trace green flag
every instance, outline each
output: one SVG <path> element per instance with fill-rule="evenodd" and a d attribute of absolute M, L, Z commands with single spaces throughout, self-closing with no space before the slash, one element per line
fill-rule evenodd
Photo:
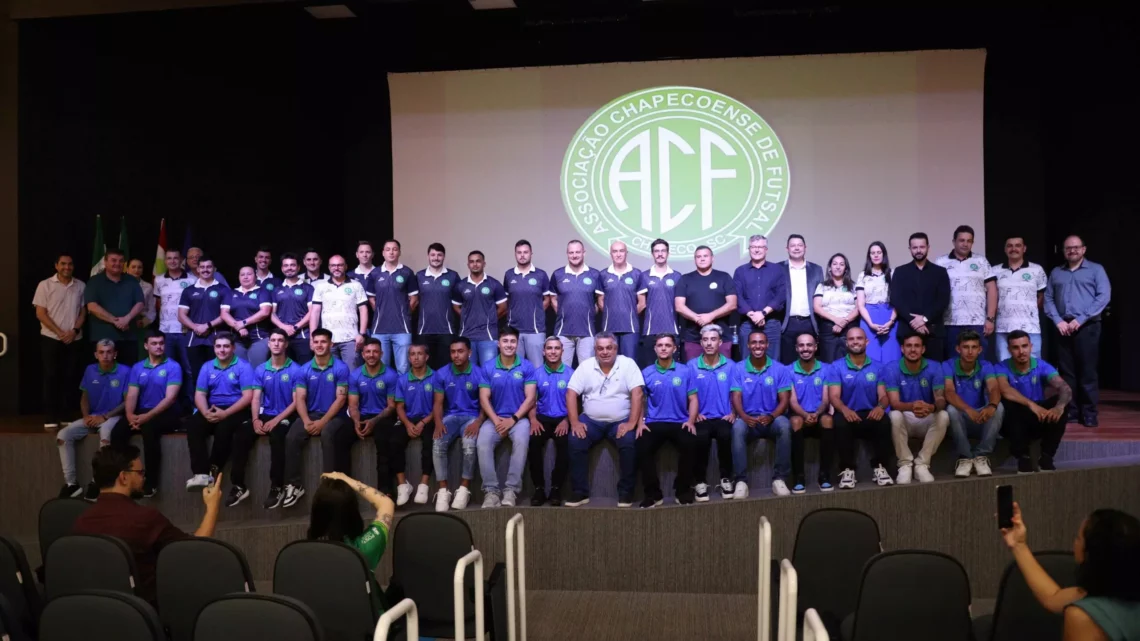
<path fill-rule="evenodd" d="M 93 246 L 90 275 L 93 276 L 104 270 L 104 256 L 106 249 L 103 236 L 103 231 L 101 217 L 97 215 L 94 241 Z"/>
<path fill-rule="evenodd" d="M 130 259 L 129 242 L 127 232 L 127 227 L 125 221 L 125 217 L 121 217 L 120 222 L 120 232 L 118 248 L 124 253 L 124 264 L 129 263 Z"/>

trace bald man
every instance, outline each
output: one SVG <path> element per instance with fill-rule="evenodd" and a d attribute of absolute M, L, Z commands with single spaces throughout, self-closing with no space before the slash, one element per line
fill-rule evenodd
<path fill-rule="evenodd" d="M 610 255 L 613 263 L 601 273 L 601 295 L 597 303 L 602 312 L 601 331 L 611 332 L 618 338 L 619 354 L 636 360 L 639 340 L 639 316 L 645 308 L 648 287 L 644 273 L 627 263 L 627 245 L 620 241 L 614 241 L 610 247 Z"/>
<path fill-rule="evenodd" d="M 309 319 L 310 333 L 320 326 L 332 332 L 332 354 L 353 369 L 358 366 L 358 353 L 363 345 L 364 334 L 368 326 L 368 299 L 364 286 L 359 281 L 347 278 L 347 263 L 343 256 L 334 255 L 329 260 L 330 279 L 314 281 L 312 312 Z"/>

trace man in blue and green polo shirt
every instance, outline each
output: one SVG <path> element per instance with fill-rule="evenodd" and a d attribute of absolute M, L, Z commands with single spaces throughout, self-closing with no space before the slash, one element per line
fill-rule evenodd
<path fill-rule="evenodd" d="M 698 413 L 696 428 L 698 437 L 697 449 L 694 455 L 693 475 L 695 498 L 697 502 L 709 501 L 706 479 L 712 440 L 717 442 L 717 455 L 720 474 L 719 486 L 722 499 L 731 499 L 734 495 L 734 487 L 732 479 L 732 437 L 735 415 L 731 400 L 731 388 L 735 363 L 719 352 L 723 341 L 721 328 L 716 324 L 709 324 L 701 328 L 700 339 L 703 355 L 688 362 L 697 391 Z"/>
<path fill-rule="evenodd" d="M 146 467 L 143 494 L 147 499 L 157 495 L 161 473 L 161 439 L 164 434 L 171 432 L 179 426 L 178 400 L 183 384 L 183 372 L 180 363 L 167 357 L 165 352 L 167 335 L 154 328 L 143 343 L 148 358 L 132 366 L 128 382 L 125 411 L 125 420 L 116 425 L 111 434 L 112 447 L 122 447 L 128 444 L 131 437 L 138 431 L 142 434 Z"/>
<path fill-rule="evenodd" d="M 866 354 L 867 338 L 865 331 L 860 326 L 850 326 L 845 332 L 847 355 L 824 369 L 824 381 L 828 391 L 828 401 L 834 409 L 832 417 L 840 463 L 839 489 L 854 489 L 856 484 L 855 465 L 855 438 L 870 440 L 873 448 L 870 462 L 873 472 L 873 479 L 880 486 L 892 485 L 894 481 L 887 470 L 892 448 L 890 424 L 884 412 L 888 406 L 885 389 L 880 380 L 880 366 Z"/>
<path fill-rule="evenodd" d="M 558 336 L 549 336 L 543 343 L 543 364 L 535 370 L 536 390 L 536 402 L 530 413 L 531 432 L 528 448 L 528 463 L 535 492 L 531 499 L 531 506 L 540 506 L 549 501 L 553 507 L 561 504 L 561 488 L 566 478 L 569 462 L 569 425 L 566 404 L 566 391 L 574 371 L 562 361 L 562 343 Z M 551 471 L 549 494 L 546 490 L 545 463 L 546 446 L 548 441 L 553 441 L 555 448 L 554 464 Z"/>
<path fill-rule="evenodd" d="M 993 452 L 1000 430 L 1004 414 L 999 387 L 993 366 L 980 358 L 983 350 L 981 336 L 971 328 L 957 333 L 957 348 L 958 357 L 947 361 L 942 366 L 945 383 L 946 408 L 949 418 L 949 427 L 958 455 L 955 476 L 961 478 L 968 477 L 973 470 L 980 476 L 990 476 L 992 472 L 987 456 Z M 972 451 L 969 438 L 978 438 L 978 444 Z"/>
<path fill-rule="evenodd" d="M 396 413 L 400 423 L 399 429 L 403 431 L 403 436 L 397 435 L 405 448 L 414 439 L 420 439 L 420 456 L 421 472 L 420 481 L 415 490 L 414 503 L 427 504 L 430 493 L 429 480 L 434 466 L 432 458 L 432 438 L 434 431 L 433 413 L 434 397 L 432 382 L 434 371 L 428 364 L 430 357 L 430 347 L 422 342 L 413 342 L 408 350 L 409 372 L 397 377 L 394 397 Z M 397 471 L 397 506 L 406 504 L 412 489 L 405 473 Z"/>
<path fill-rule="evenodd" d="M 785 415 L 791 390 L 791 382 L 785 367 L 767 356 L 768 339 L 762 328 L 750 333 L 748 339 L 749 357 L 735 366 L 731 388 L 733 407 L 737 415 L 733 428 L 734 499 L 748 498 L 749 491 L 747 471 L 748 463 L 747 442 L 759 438 L 776 440 L 776 459 L 771 490 L 779 497 L 791 494 L 785 482 L 790 472 L 791 458 L 791 424 Z"/>
<path fill-rule="evenodd" d="M 691 368 L 677 363 L 674 358 L 677 351 L 676 338 L 670 334 L 662 334 L 657 337 L 654 347 L 657 358 L 656 362 L 642 370 L 647 408 L 645 415 L 637 429 L 636 440 L 637 464 L 641 471 L 645 496 L 639 507 L 650 508 L 662 504 L 663 497 L 657 472 L 656 451 L 667 441 L 672 442 L 678 451 L 677 473 L 674 486 L 675 497 L 678 504 L 692 504 L 695 499 L 692 484 L 692 457 L 699 448 L 699 437 L 695 427 L 698 417 L 697 389 Z"/>
<path fill-rule="evenodd" d="M 349 416 L 353 423 L 355 433 L 361 439 L 372 436 L 376 446 L 377 488 L 386 494 L 393 494 L 393 470 L 404 471 L 404 448 L 400 447 L 397 453 L 393 444 L 395 433 L 403 431 L 396 427 L 395 390 L 399 373 L 393 368 L 383 363 L 383 345 L 379 338 L 371 336 L 365 339 L 362 350 L 363 365 L 350 372 L 347 396 Z M 355 439 L 346 446 L 350 448 Z"/>
<path fill-rule="evenodd" d="M 186 483 L 186 491 L 200 491 L 212 482 L 211 468 L 222 469 L 229 458 L 234 435 L 240 428 L 245 419 L 245 412 L 252 400 L 254 383 L 252 370 L 247 362 L 235 356 L 233 335 L 227 332 L 218 332 L 213 339 L 215 358 L 203 365 L 197 379 L 195 398 L 196 413 L 192 416 L 187 426 L 187 439 L 190 453 L 192 477 Z M 211 434 L 215 438 L 208 453 L 206 441 Z"/>
<path fill-rule="evenodd" d="M 944 437 L 949 423 L 944 392 L 945 383 L 940 364 L 925 359 L 925 337 L 915 334 L 905 338 L 901 345 L 903 356 L 896 364 L 884 366 L 882 374 L 891 409 L 889 416 L 899 469 L 896 481 L 900 485 L 910 483 L 913 476 L 923 483 L 932 482 L 934 478 L 929 469 L 930 462 Z M 908 442 L 910 438 L 922 438 L 923 444 L 916 456 L 912 451 Z"/>
<path fill-rule="evenodd" d="M 1006 410 L 1002 434 L 1010 441 L 1010 454 L 1018 459 L 1018 473 L 1032 473 L 1034 469 L 1029 450 L 1029 443 L 1034 438 L 1041 438 L 1041 454 L 1038 464 L 1041 471 L 1055 471 L 1054 457 L 1065 432 L 1065 408 L 1072 399 L 1072 389 L 1052 365 L 1032 356 L 1033 348 L 1029 335 L 1025 331 L 1017 330 L 1009 333 L 1007 343 L 1011 357 L 998 365 L 996 374 Z M 1055 394 L 1046 399 L 1046 390 L 1052 390 Z"/>
<path fill-rule="evenodd" d="M 508 326 L 501 331 L 498 342 L 499 356 L 482 366 L 483 379 L 480 384 L 480 405 L 487 419 L 482 423 L 477 440 L 477 453 L 485 498 L 482 508 L 492 508 L 501 506 L 514 507 L 521 489 L 523 472 L 526 463 L 530 432 L 529 412 L 536 402 L 536 380 L 533 364 L 518 355 L 519 331 Z M 505 486 L 500 488 L 494 450 L 505 437 L 511 440 L 511 453 Z"/>
<path fill-rule="evenodd" d="M 470 499 L 469 483 L 472 478 L 477 457 L 476 447 L 479 430 L 485 416 L 479 402 L 479 386 L 482 380 L 482 371 L 471 362 L 471 341 L 462 335 L 452 338 L 450 349 L 451 364 L 435 372 L 432 384 L 434 396 L 433 413 L 435 426 L 433 448 L 433 462 L 439 486 L 436 498 L 435 510 L 439 512 L 466 507 Z M 450 474 L 449 451 L 454 440 L 462 438 L 462 468 L 460 485 L 453 494 L 448 488 L 448 479 Z"/>
<path fill-rule="evenodd" d="M 833 422 L 828 410 L 830 406 L 825 385 L 825 365 L 816 358 L 818 345 L 814 334 L 803 333 L 796 337 L 795 347 L 798 358 L 792 365 L 790 375 L 792 386 L 792 393 L 789 399 L 790 408 L 788 413 L 792 434 L 792 446 L 793 494 L 801 494 L 806 492 L 804 469 L 804 440 L 808 432 L 820 438 L 820 454 L 817 480 L 821 491 L 830 491 L 834 489 L 830 479 L 835 447 Z"/>

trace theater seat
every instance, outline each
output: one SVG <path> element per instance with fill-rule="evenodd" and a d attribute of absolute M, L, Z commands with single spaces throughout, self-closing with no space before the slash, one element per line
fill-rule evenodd
<path fill-rule="evenodd" d="M 158 556 L 156 570 L 157 601 L 161 620 L 171 636 L 171 641 L 192 641 L 196 617 L 205 605 L 223 595 L 253 591 L 253 581 L 249 567 L 242 552 L 233 545 L 211 538 L 194 538 L 174 542 L 165 546 Z"/>
<path fill-rule="evenodd" d="M 903 550 L 879 554 L 867 562 L 864 569 L 855 614 L 842 624 L 842 638 L 846 641 L 969 641 L 972 637 L 972 626 L 969 612 L 970 592 L 966 571 L 956 559 L 942 553 L 917 550 Z"/>
<path fill-rule="evenodd" d="M 328 640 L 370 638 L 378 620 L 380 599 L 371 569 L 359 551 L 345 544 L 336 542 L 303 540 L 286 545 L 277 556 L 274 571 L 273 593 L 294 598 L 308 606 L 318 619 Z"/>
<path fill-rule="evenodd" d="M 99 535 L 67 535 L 56 540 L 48 551 L 45 562 L 46 578 L 44 598 L 48 601 L 63 595 L 92 590 L 118 591 L 127 594 L 135 594 L 137 572 L 133 555 L 125 543 L 115 537 Z"/>
<path fill-rule="evenodd" d="M 260 639 L 271 641 L 322 641 L 325 637 L 315 614 L 302 602 L 286 596 L 239 593 L 225 596 L 208 603 L 197 617 L 192 636 L 193 641 L 249 641 Z M 360 639 L 372 639 L 368 636 Z"/>
<path fill-rule="evenodd" d="M 1063 636 L 1063 616 L 1049 612 L 1034 597 L 1016 563 L 1012 561 L 1003 573 L 993 614 L 976 618 L 974 624 L 976 641 L 1018 641 L 1022 639 L 1032 639 L 1036 641 L 1060 641 Z M 1069 587 L 1076 584 L 1077 565 L 1072 553 L 1063 551 L 1045 551 L 1034 555 L 1049 575 L 1062 587 Z"/>
<path fill-rule="evenodd" d="M 50 600 L 44 608 L 40 623 L 39 641 L 164 641 L 164 635 L 157 614 L 151 606 L 139 597 L 114 591 L 88 591 L 56 597 Z"/>

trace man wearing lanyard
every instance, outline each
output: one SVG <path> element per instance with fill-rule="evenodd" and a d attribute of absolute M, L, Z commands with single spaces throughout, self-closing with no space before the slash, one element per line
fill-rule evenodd
<path fill-rule="evenodd" d="M 550 289 L 552 295 L 551 302 L 556 314 L 554 334 L 561 339 L 563 346 L 563 363 L 571 367 L 576 355 L 579 365 L 595 355 L 594 319 L 597 311 L 596 296 L 602 293 L 599 272 L 586 266 L 584 244 L 579 240 L 571 240 L 567 246 L 567 266 L 557 268 L 551 276 Z"/>
<path fill-rule="evenodd" d="M 237 357 L 234 351 L 232 334 L 220 331 L 213 338 L 215 359 L 204 364 L 197 379 L 195 398 L 196 413 L 192 416 L 187 427 L 187 440 L 190 453 L 192 477 L 186 481 L 186 491 L 200 491 L 215 481 L 211 471 L 223 468 L 230 456 L 234 435 L 244 421 L 245 412 L 252 400 L 254 383 L 252 370 L 247 362 Z M 248 491 L 236 486 L 231 488 L 230 499 Z M 209 435 L 214 436 L 210 451 L 207 452 L 206 440 Z"/>
<path fill-rule="evenodd" d="M 648 287 L 645 283 L 643 273 L 627 262 L 627 247 L 622 241 L 615 241 L 611 244 L 610 253 L 613 263 L 604 271 L 599 274 L 601 283 L 602 294 L 597 303 L 602 310 L 602 330 L 614 333 L 618 338 L 620 354 L 635 360 L 637 355 L 638 345 L 639 316 L 645 307 L 645 300 Z"/>
<path fill-rule="evenodd" d="M 358 353 L 363 346 L 365 334 L 368 330 L 368 297 L 363 286 L 357 281 L 346 276 L 347 265 L 345 259 L 338 254 L 329 259 L 330 279 L 318 283 L 314 288 L 312 310 L 309 321 L 310 331 L 314 331 L 318 325 L 332 331 L 333 353 L 351 368 L 358 362 Z M 413 279 L 409 269 L 408 278 Z"/>
<path fill-rule="evenodd" d="M 886 467 L 892 448 L 891 425 L 885 414 L 888 404 L 885 386 L 880 381 L 880 364 L 873 362 L 866 354 L 867 336 L 861 327 L 851 326 L 846 331 L 848 354 L 844 359 L 835 362 L 825 369 L 825 384 L 828 389 L 828 401 L 834 409 L 833 424 L 841 468 L 838 489 L 854 489 L 856 484 L 855 467 L 855 437 L 871 440 L 873 478 L 879 486 L 893 485 L 893 481 Z"/>
<path fill-rule="evenodd" d="M 786 269 L 779 265 L 767 261 L 768 241 L 764 235 L 754 235 L 749 238 L 749 262 L 736 268 L 733 278 L 737 292 L 737 308 L 741 316 L 738 331 L 738 340 L 741 355 L 747 358 L 748 350 L 748 336 L 756 329 L 766 334 L 774 359 L 778 361 L 780 354 L 781 320 L 786 304 Z M 768 323 L 768 315 L 774 315 L 772 322 Z M 810 295 L 804 304 L 810 307 Z"/>
<path fill-rule="evenodd" d="M 790 372 L 792 391 L 789 400 L 789 420 L 792 433 L 792 454 L 793 494 L 802 494 L 806 492 L 804 468 L 804 440 L 809 431 L 820 438 L 820 452 L 818 478 L 819 489 L 824 492 L 832 491 L 835 487 L 830 483 L 835 445 L 832 416 L 828 413 L 829 405 L 825 383 L 825 366 L 816 357 L 818 347 L 814 334 L 804 333 L 797 337 L 795 346 L 798 357 Z"/>
<path fill-rule="evenodd" d="M 785 269 L 784 289 L 785 293 L 784 320 L 781 326 L 781 340 L 776 353 L 780 362 L 787 365 L 793 363 L 797 357 L 796 344 L 800 335 L 810 333 L 814 336 L 819 336 L 818 324 L 814 310 L 814 295 L 818 286 L 825 280 L 824 270 L 820 265 L 806 260 L 806 242 L 803 236 L 798 234 L 790 234 L 786 244 L 788 259 L 780 263 Z"/>
<path fill-rule="evenodd" d="M 362 440 L 371 436 L 375 444 L 377 475 L 377 489 L 386 494 L 392 494 L 394 476 L 404 477 L 405 471 L 407 437 L 403 426 L 396 426 L 395 397 L 398 373 L 390 367 L 386 367 L 382 361 L 383 352 L 380 340 L 370 336 L 364 343 L 362 355 L 364 363 L 349 374 L 348 399 L 348 412 L 357 437 Z M 400 484 L 404 504 L 409 499 L 411 487 L 406 486 L 406 476 Z"/>
<path fill-rule="evenodd" d="M 676 339 L 673 335 L 663 334 L 658 336 L 655 347 L 658 357 L 656 362 L 641 372 L 645 382 L 646 412 L 637 429 L 636 443 L 637 461 L 641 472 L 645 496 L 639 507 L 650 508 L 663 504 L 663 497 L 657 472 L 656 457 L 658 449 L 666 442 L 672 442 L 678 452 L 677 473 L 674 485 L 675 500 L 679 504 L 692 504 L 695 499 L 692 483 L 693 454 L 696 450 L 707 449 L 699 446 L 696 425 L 698 418 L 698 399 L 692 369 L 675 362 Z"/>
<path fill-rule="evenodd" d="M 182 411 L 189 412 L 193 402 L 192 382 L 189 378 L 191 370 L 187 347 L 189 335 L 185 333 L 179 317 L 179 304 L 182 292 L 195 282 L 197 278 L 182 268 L 182 258 L 179 250 L 171 249 L 165 251 L 164 260 L 167 272 L 154 278 L 154 293 L 158 306 L 159 329 L 165 336 L 165 353 L 172 360 L 180 365 L 186 384 L 180 387 Z"/>
<path fill-rule="evenodd" d="M 983 256 L 972 253 L 974 241 L 974 229 L 967 225 L 961 225 L 955 231 L 953 241 L 954 246 L 952 252 L 938 258 L 933 262 L 947 270 L 950 286 L 950 303 L 945 312 L 946 335 L 945 339 L 946 355 L 931 352 L 932 359 L 949 360 L 957 354 L 957 333 L 970 329 L 982 336 L 982 354 L 988 353 L 988 337 L 993 334 L 995 328 L 998 300 L 996 277 L 987 259 Z"/>
<path fill-rule="evenodd" d="M 372 335 L 380 340 L 385 365 L 394 367 L 400 373 L 406 373 L 408 367 L 407 350 L 411 343 L 411 313 L 416 310 L 419 300 L 418 281 L 413 271 L 399 262 L 401 254 L 401 244 L 393 239 L 385 242 L 382 251 L 384 263 L 369 274 L 366 286 L 374 315 Z"/>
<path fill-rule="evenodd" d="M 534 406 L 536 394 L 536 379 L 533 365 L 518 355 L 518 330 L 508 327 L 501 332 L 498 341 L 499 357 L 483 365 L 479 392 L 480 404 L 486 419 L 481 425 L 477 439 L 477 453 L 485 498 L 482 508 L 493 508 L 501 506 L 514 507 L 521 489 L 523 471 L 526 464 L 530 430 L 529 413 Z M 511 453 L 505 487 L 500 488 L 495 459 L 495 448 L 505 437 L 511 440 Z"/>
<path fill-rule="evenodd" d="M 1049 363 L 1032 357 L 1032 345 L 1026 332 L 1014 331 L 1008 337 L 1011 358 L 999 364 L 996 373 L 1006 411 L 1003 427 L 1003 435 L 1010 440 L 1010 454 L 1018 460 L 1018 473 L 1033 473 L 1034 468 L 1030 455 L 1029 444 L 1032 439 L 1041 438 L 1041 452 L 1038 466 L 1041 472 L 1056 471 L 1054 458 L 1065 431 L 1065 409 L 1074 394 L 1068 384 Z M 1054 395 L 1046 399 L 1046 389 L 1052 390 Z"/>
<path fill-rule="evenodd" d="M 429 352 L 426 344 L 415 342 L 408 349 L 409 371 L 397 378 L 395 396 L 396 413 L 401 425 L 406 434 L 405 445 L 413 439 L 420 439 L 421 477 L 413 499 L 416 504 L 427 504 L 430 493 L 429 481 L 433 468 L 432 449 L 435 427 L 433 414 L 434 396 L 432 383 L 434 371 L 428 364 Z M 404 475 L 397 472 L 398 492 L 397 505 L 405 505 L 413 488 Z"/>
<path fill-rule="evenodd" d="M 433 463 L 439 485 L 435 507 L 436 512 L 465 508 L 470 500 L 469 484 L 473 477 L 477 456 L 477 437 L 485 416 L 479 402 L 479 386 L 482 380 L 481 370 L 471 363 L 471 341 L 465 337 L 453 337 L 451 345 L 451 364 L 435 372 L 432 384 L 434 395 L 433 413 L 435 426 L 433 448 Z M 461 439 L 462 458 L 460 487 L 453 493 L 447 488 L 450 474 L 449 450 L 456 439 Z"/>
<path fill-rule="evenodd" d="M 1098 363 L 1101 328 L 1101 316 L 1111 299 L 1111 286 L 1103 266 L 1085 259 L 1086 248 L 1082 239 L 1076 235 L 1065 238 L 1063 245 L 1066 264 L 1052 269 L 1045 295 L 1045 312 L 1058 331 L 1057 360 L 1061 376 L 1075 393 L 1067 409 L 1067 421 L 1077 421 L 1087 427 L 1098 427 Z"/>
<path fill-rule="evenodd" d="M 111 433 L 111 447 L 125 448 L 136 431 L 142 433 L 146 470 L 143 494 L 146 499 L 157 495 L 162 468 L 161 447 L 162 436 L 178 427 L 180 415 L 177 406 L 181 388 L 184 384 L 182 368 L 179 364 L 165 356 L 165 334 L 152 330 L 143 344 L 148 357 L 132 367 L 129 375 L 125 405 L 125 420 L 115 425 Z"/>
<path fill-rule="evenodd" d="M 1022 237 L 1011 237 L 1004 242 L 1007 261 L 995 270 L 998 293 L 998 304 L 995 337 L 997 358 L 998 362 L 1008 359 L 1008 333 L 1018 330 L 1027 332 L 1035 349 L 1034 357 L 1040 358 L 1041 338 L 1040 312 L 1044 302 L 1044 294 L 1047 288 L 1047 276 L 1042 267 L 1025 259 L 1026 246 Z"/>
<path fill-rule="evenodd" d="M 303 366 L 313 358 L 309 338 L 309 324 L 313 294 L 313 287 L 298 277 L 298 265 L 296 255 L 286 252 L 281 258 L 281 267 L 284 277 L 276 291 L 272 293 L 273 309 L 271 320 L 274 325 L 284 331 L 289 338 L 288 351 L 293 361 Z"/>
<path fill-rule="evenodd" d="M 431 243 L 427 251 L 428 267 L 416 274 L 420 295 L 417 333 L 427 345 L 429 354 L 428 364 L 433 370 L 438 370 L 450 364 L 450 348 L 451 342 L 459 326 L 452 306 L 452 289 L 460 280 L 458 273 L 444 266 L 446 251 L 441 243 Z"/>
<path fill-rule="evenodd" d="M 911 334 L 902 343 L 903 357 L 898 364 L 884 364 L 882 381 L 886 389 L 891 408 L 889 416 L 899 469 L 896 482 L 901 485 L 911 483 L 912 475 L 924 484 L 935 480 L 928 467 L 944 436 L 949 423 L 944 392 L 945 383 L 939 362 L 924 359 L 925 347 L 923 336 Z M 914 455 L 908 443 L 910 438 L 922 438 L 923 444 L 918 455 Z"/>
<path fill-rule="evenodd" d="M 946 269 L 928 261 L 929 242 L 926 233 L 918 232 L 910 235 L 909 246 L 913 261 L 895 269 L 890 286 L 891 305 L 896 310 L 898 326 L 897 337 L 901 344 L 908 336 L 921 335 L 930 354 L 942 354 L 946 331 L 943 320 L 950 303 L 950 282 Z"/>
<path fill-rule="evenodd" d="M 203 364 L 214 358 L 215 352 L 214 338 L 218 328 L 225 324 L 221 314 L 221 306 L 227 299 L 231 291 L 214 278 L 215 271 L 214 264 L 211 258 L 204 256 L 198 262 L 198 279 L 182 293 L 179 303 L 179 320 L 189 335 L 187 344 L 190 366 L 189 378 L 196 381 Z"/>
<path fill-rule="evenodd" d="M 505 315 L 508 296 L 501 283 L 485 274 L 485 256 L 480 250 L 471 251 L 468 257 L 469 276 L 456 284 L 452 292 L 452 303 L 454 311 L 460 318 L 460 335 L 471 341 L 475 364 L 481 365 L 494 360 L 498 345 L 498 319 Z"/>
<path fill-rule="evenodd" d="M 543 361 L 543 347 L 546 336 L 546 311 L 550 305 L 550 295 L 549 278 L 546 272 L 535 267 L 532 262 L 532 248 L 529 242 L 524 239 L 516 242 L 514 250 L 516 263 L 516 267 L 505 272 L 502 283 L 508 295 L 507 325 L 518 330 L 520 334 L 520 349 L 526 359 L 537 368 Z"/>
<path fill-rule="evenodd" d="M 641 335 L 641 345 L 637 361 L 639 366 L 644 367 L 655 361 L 654 336 L 663 333 L 680 335 L 676 317 L 675 293 L 681 274 L 673 270 L 668 263 L 670 252 L 669 243 L 662 239 L 657 239 L 652 242 L 651 248 L 653 263 L 649 270 L 643 272 L 646 288 L 645 307 Z"/>
<path fill-rule="evenodd" d="M 697 358 L 702 352 L 700 346 L 700 328 L 715 322 L 727 334 L 728 328 L 728 318 L 737 307 L 737 292 L 733 279 L 724 271 L 713 269 L 713 254 L 711 248 L 699 245 L 694 254 L 695 270 L 682 276 L 676 291 L 676 310 L 683 320 L 681 338 L 684 344 L 685 361 Z M 730 355 L 731 346 L 722 345 L 721 350 L 726 356 Z"/>
<path fill-rule="evenodd" d="M 694 497 L 697 502 L 705 502 L 709 499 L 706 481 L 711 443 L 715 440 L 717 444 L 717 456 L 720 475 L 719 487 L 722 499 L 730 499 L 734 497 L 732 458 L 733 425 L 736 418 L 731 401 L 731 388 L 735 363 L 719 351 L 723 342 L 721 328 L 713 323 L 701 328 L 701 344 L 703 355 L 688 362 L 697 392 L 698 410 L 697 422 L 695 426 L 698 436 L 697 449 L 694 455 Z"/>
<path fill-rule="evenodd" d="M 562 342 L 556 335 L 545 339 L 543 350 L 544 362 L 535 372 L 537 399 L 529 414 L 531 433 L 528 448 L 528 464 L 535 491 L 531 501 L 531 506 L 540 506 L 549 501 L 552 506 L 560 506 L 562 499 L 561 488 L 565 480 L 568 468 L 568 438 L 569 426 L 566 407 L 566 390 L 574 371 L 562 361 Z M 546 491 L 546 479 L 544 469 L 546 446 L 549 441 L 553 441 L 555 448 L 554 466 L 551 471 L 549 492 Z"/>
<path fill-rule="evenodd" d="M 771 491 L 778 496 L 786 496 L 790 494 L 786 481 L 790 471 L 791 455 L 790 423 L 786 416 L 791 388 L 791 382 L 785 367 L 767 355 L 768 342 L 766 332 L 761 328 L 755 328 L 748 338 L 749 357 L 735 365 L 731 389 L 732 404 L 737 417 L 733 427 L 733 441 L 732 452 L 735 486 L 733 499 L 743 499 L 749 496 L 747 443 L 758 438 L 773 439 L 776 444 L 776 457 Z"/>
<path fill-rule="evenodd" d="M 958 453 L 955 476 L 961 478 L 968 477 L 973 470 L 979 476 L 990 476 L 992 471 L 987 457 L 993 452 L 1001 427 L 1004 414 L 999 386 L 992 365 L 981 358 L 982 346 L 981 338 L 974 330 L 959 332 L 957 339 L 957 349 L 959 356 L 944 363 L 945 393 L 950 430 Z M 978 439 L 978 445 L 971 451 L 970 437 Z"/>

